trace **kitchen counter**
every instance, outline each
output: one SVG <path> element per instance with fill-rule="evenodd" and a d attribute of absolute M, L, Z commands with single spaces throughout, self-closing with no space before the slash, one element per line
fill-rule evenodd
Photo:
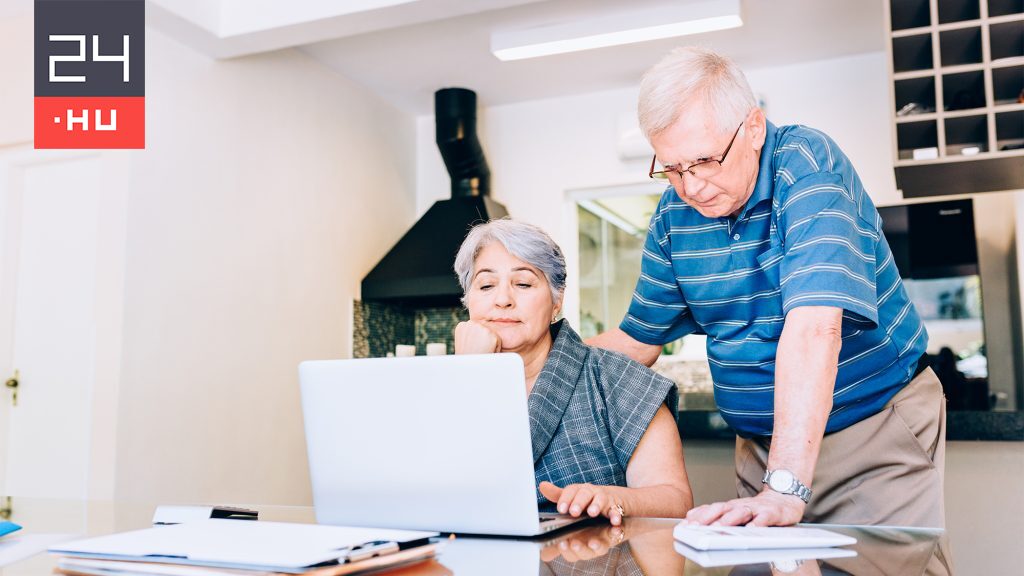
<path fill-rule="evenodd" d="M 972 441 L 976 440 L 999 441 L 1024 441 L 1024 412 L 947 411 L 947 441 Z M 677 423 L 682 439 L 708 439 L 735 440 L 735 435 L 717 411 L 682 410 L 678 413 Z"/>

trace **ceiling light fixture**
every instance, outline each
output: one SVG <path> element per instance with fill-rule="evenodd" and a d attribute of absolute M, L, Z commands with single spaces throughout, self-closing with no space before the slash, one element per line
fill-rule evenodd
<path fill-rule="evenodd" d="M 742 26 L 739 0 L 712 0 L 689 4 L 678 4 L 672 11 L 661 7 L 611 14 L 597 18 L 562 24 L 557 24 L 514 31 L 491 33 L 491 52 L 502 61 L 509 61 L 668 38 L 727 29 Z"/>

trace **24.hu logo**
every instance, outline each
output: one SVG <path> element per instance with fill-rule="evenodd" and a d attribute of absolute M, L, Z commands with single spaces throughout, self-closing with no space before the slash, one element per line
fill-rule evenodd
<path fill-rule="evenodd" d="M 145 0 L 35 0 L 34 115 L 35 148 L 90 148 L 145 148 Z"/>

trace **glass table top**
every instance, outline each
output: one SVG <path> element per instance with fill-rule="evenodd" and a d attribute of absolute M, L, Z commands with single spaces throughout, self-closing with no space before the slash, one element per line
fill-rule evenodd
<path fill-rule="evenodd" d="M 827 550 L 822 554 L 844 557 L 806 558 L 806 554 L 780 551 L 742 551 L 698 552 L 674 541 L 672 534 L 677 519 L 627 518 L 621 527 L 613 527 L 599 519 L 537 539 L 492 538 L 457 536 L 446 540 L 446 545 L 437 559 L 386 572 L 403 576 L 458 574 L 529 575 L 640 575 L 755 575 L 790 574 L 813 575 L 951 574 L 947 540 L 942 531 L 921 529 L 839 526 L 822 527 L 857 538 L 855 545 Z M 0 539 L 0 576 L 19 576 L 51 574 L 57 558 L 44 552 L 46 546 L 62 540 L 150 527 L 155 504 L 118 502 L 13 499 L 10 520 L 23 526 L 23 530 Z M 292 522 L 315 522 L 312 507 L 241 505 L 259 511 L 261 520 Z"/>

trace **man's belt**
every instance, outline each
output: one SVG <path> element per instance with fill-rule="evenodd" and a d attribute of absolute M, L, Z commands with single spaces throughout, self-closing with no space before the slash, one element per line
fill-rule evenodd
<path fill-rule="evenodd" d="M 923 372 L 926 368 L 930 367 L 929 357 L 926 351 L 922 355 L 917 362 L 917 365 L 914 373 L 912 379 L 915 378 Z"/>

